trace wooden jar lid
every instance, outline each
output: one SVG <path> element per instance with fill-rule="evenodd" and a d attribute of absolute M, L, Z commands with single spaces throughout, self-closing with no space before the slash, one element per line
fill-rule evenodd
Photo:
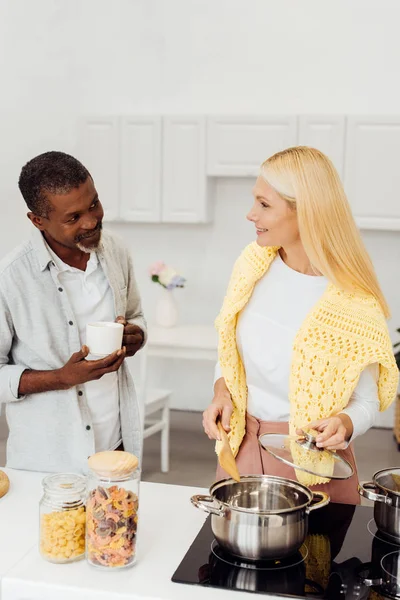
<path fill-rule="evenodd" d="M 89 457 L 88 462 L 89 468 L 101 477 L 119 477 L 128 475 L 137 469 L 138 465 L 138 458 L 129 452 L 121 451 L 102 451 L 104 452 L 99 452 Z"/>

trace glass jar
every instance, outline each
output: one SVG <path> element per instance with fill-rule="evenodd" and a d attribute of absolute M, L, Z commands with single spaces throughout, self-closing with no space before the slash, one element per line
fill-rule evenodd
<path fill-rule="evenodd" d="M 85 508 L 85 502 L 86 482 L 84 478 L 74 474 L 54 474 L 44 478 L 42 482 L 44 492 L 39 504 L 40 520 L 39 547 L 41 556 L 50 562 L 59 563 L 68 563 L 82 559 L 85 555 L 85 525 L 86 521 Z"/>
<path fill-rule="evenodd" d="M 140 473 L 137 458 L 130 453 L 117 451 L 98 453 L 89 458 L 89 467 L 86 524 L 86 556 L 89 564 L 103 569 L 131 567 L 136 563 L 136 542 L 138 519 Z"/>

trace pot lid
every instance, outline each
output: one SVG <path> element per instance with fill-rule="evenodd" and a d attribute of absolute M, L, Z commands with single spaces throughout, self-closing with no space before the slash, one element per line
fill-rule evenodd
<path fill-rule="evenodd" d="M 317 476 L 330 479 L 348 479 L 353 475 L 354 471 L 350 463 L 334 452 L 325 449 L 321 449 L 316 446 L 316 438 L 311 432 L 304 432 L 299 436 L 295 436 L 273 433 L 267 433 L 259 436 L 259 442 L 262 447 L 274 457 L 284 463 L 298 470 Z"/>

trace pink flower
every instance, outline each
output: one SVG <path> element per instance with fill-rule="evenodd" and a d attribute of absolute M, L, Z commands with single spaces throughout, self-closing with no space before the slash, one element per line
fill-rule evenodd
<path fill-rule="evenodd" d="M 166 266 L 164 262 L 162 261 L 158 261 L 154 263 L 149 267 L 149 272 L 150 276 L 152 276 L 159 275 L 161 271 L 163 271 L 164 270 Z"/>

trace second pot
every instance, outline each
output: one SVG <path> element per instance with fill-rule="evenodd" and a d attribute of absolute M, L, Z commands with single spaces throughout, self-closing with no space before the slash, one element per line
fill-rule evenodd
<path fill-rule="evenodd" d="M 379 530 L 400 544 L 400 468 L 391 468 L 379 471 L 374 474 L 372 482 L 364 482 L 359 484 L 359 492 L 361 496 L 369 500 L 374 501 L 374 519 Z"/>

